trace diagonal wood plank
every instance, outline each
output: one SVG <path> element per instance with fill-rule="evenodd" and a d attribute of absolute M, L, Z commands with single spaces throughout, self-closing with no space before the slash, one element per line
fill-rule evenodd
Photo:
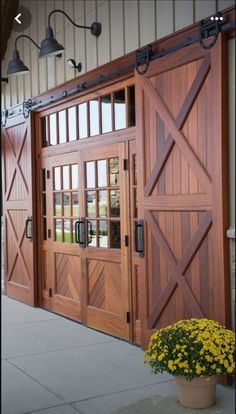
<path fill-rule="evenodd" d="M 177 129 L 173 118 L 165 104 L 153 85 L 147 78 L 142 78 L 142 85 L 145 93 L 150 97 L 152 101 L 152 105 L 155 106 L 156 110 L 159 114 L 169 130 L 169 131 L 179 148 L 184 157 L 191 167 L 193 171 L 201 183 L 206 192 L 209 193 L 211 192 L 212 183 L 210 178 L 206 170 L 198 158 L 191 146 L 186 139 L 182 132 Z"/>

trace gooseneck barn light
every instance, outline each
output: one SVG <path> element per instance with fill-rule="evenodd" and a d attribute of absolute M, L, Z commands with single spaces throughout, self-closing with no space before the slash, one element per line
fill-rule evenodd
<path fill-rule="evenodd" d="M 46 29 L 46 37 L 41 43 L 39 57 L 50 56 L 57 55 L 62 53 L 65 52 L 65 48 L 57 42 L 57 41 L 54 37 L 53 30 L 50 24 L 50 20 L 52 15 L 55 13 L 61 13 L 76 27 L 86 29 L 90 29 L 91 33 L 95 36 L 98 37 L 101 33 L 101 24 L 97 22 L 93 22 L 91 26 L 85 26 L 77 25 L 64 11 L 59 9 L 55 9 L 49 13 L 48 20 L 48 26 Z"/>
<path fill-rule="evenodd" d="M 39 50 L 40 48 L 37 44 L 30 36 L 26 35 L 19 35 L 15 40 L 15 47 L 13 51 L 12 60 L 9 61 L 7 71 L 6 73 L 8 77 L 9 76 L 15 75 L 24 74 L 29 72 L 29 69 L 23 62 L 20 58 L 19 51 L 18 53 L 17 46 L 17 41 L 21 38 L 26 38 L 30 40 Z"/>

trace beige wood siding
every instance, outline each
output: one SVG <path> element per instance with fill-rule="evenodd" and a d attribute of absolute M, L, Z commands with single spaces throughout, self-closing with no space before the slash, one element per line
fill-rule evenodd
<path fill-rule="evenodd" d="M 68 58 L 75 58 L 76 62 L 82 62 L 82 74 L 121 56 L 193 23 L 216 12 L 234 4 L 234 0 L 88 0 L 20 0 L 20 4 L 30 9 L 32 16 L 32 24 L 24 33 L 29 35 L 39 44 L 45 36 L 45 30 L 47 23 L 47 17 L 50 11 L 56 8 L 64 10 L 79 25 L 89 25 L 96 20 L 102 22 L 102 32 L 99 38 L 92 36 L 89 30 L 80 29 L 73 26 L 65 17 L 58 13 L 52 17 L 52 26 L 58 42 L 65 46 L 66 52 L 62 57 L 38 58 L 38 49 L 26 39 L 19 40 L 18 45 L 21 58 L 31 70 L 29 74 L 9 79 L 9 84 L 3 86 L 2 106 L 7 107 L 14 105 L 37 95 L 79 75 L 77 70 L 71 69 L 67 64 Z M 16 33 L 13 32 L 8 42 L 8 46 L 2 69 L 3 76 L 5 75 L 7 63 L 11 57 Z"/>

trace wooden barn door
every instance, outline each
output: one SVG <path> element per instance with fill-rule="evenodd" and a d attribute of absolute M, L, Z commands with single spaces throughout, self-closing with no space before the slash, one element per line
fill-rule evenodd
<path fill-rule="evenodd" d="M 153 329 L 158 329 L 181 319 L 193 317 L 207 317 L 229 325 L 229 275 L 227 271 L 226 242 L 225 238 L 226 222 L 227 189 L 225 156 L 227 147 L 223 115 L 226 111 L 223 82 L 226 78 L 223 67 L 225 59 L 221 37 L 210 51 L 202 49 L 198 43 L 152 62 L 145 76 L 136 75 L 137 99 L 137 138 L 138 160 L 139 218 L 144 218 L 145 256 L 141 261 L 141 280 L 143 293 L 142 326 L 142 343 L 145 347 Z"/>
<path fill-rule="evenodd" d="M 33 213 L 33 207 L 32 190 L 33 186 L 32 165 L 33 158 L 32 139 L 32 126 L 31 115 L 25 120 L 22 115 L 7 121 L 7 125 L 3 130 L 2 135 L 4 182 L 4 193 L 3 197 L 4 201 L 5 235 L 5 275 L 6 295 L 31 305 L 35 305 L 35 286 L 34 259 L 35 223 Z"/>

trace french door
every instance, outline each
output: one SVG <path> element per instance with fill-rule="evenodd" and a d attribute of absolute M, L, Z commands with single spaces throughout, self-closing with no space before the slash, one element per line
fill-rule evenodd
<path fill-rule="evenodd" d="M 127 240 L 129 229 L 127 202 L 127 189 L 128 181 L 124 167 L 125 149 L 125 143 L 118 143 L 51 157 L 49 161 L 42 161 L 41 173 L 42 177 L 42 210 L 41 219 L 42 223 L 43 257 L 41 262 L 43 279 L 42 284 L 42 305 L 48 309 L 75 319 L 89 326 L 125 339 L 130 339 L 129 316 L 129 280 L 128 276 L 129 254 Z"/>

